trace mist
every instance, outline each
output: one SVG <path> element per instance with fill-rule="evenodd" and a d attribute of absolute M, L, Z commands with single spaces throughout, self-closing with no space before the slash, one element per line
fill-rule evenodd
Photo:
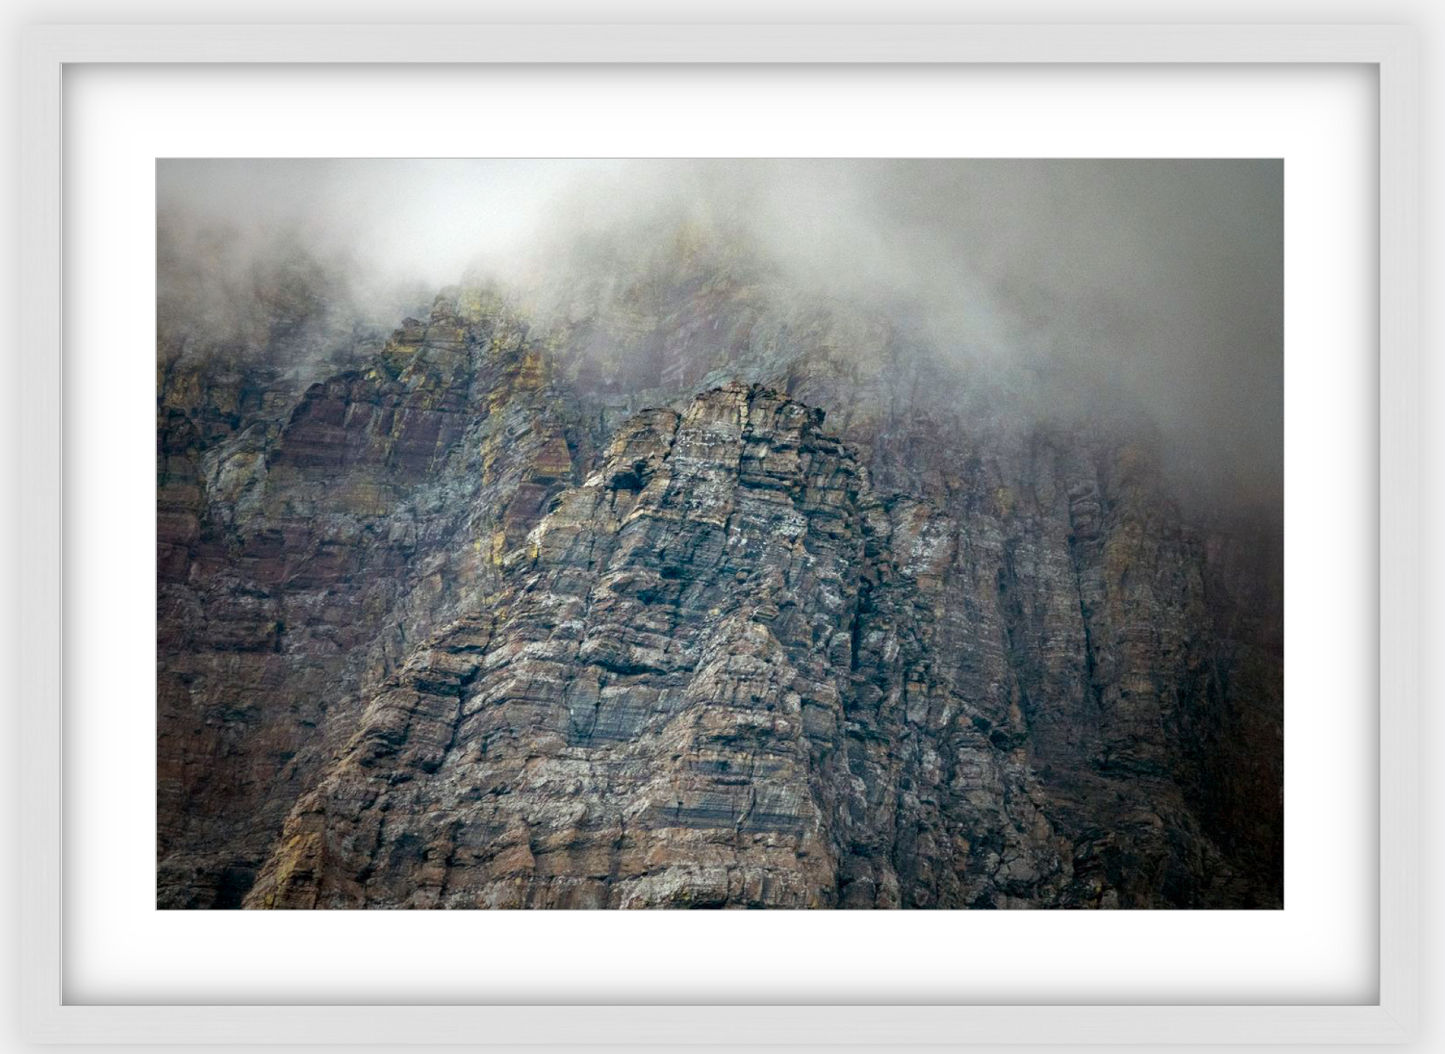
<path fill-rule="evenodd" d="M 470 274 L 544 301 L 566 291 L 594 259 L 584 249 L 601 241 L 643 263 L 683 224 L 712 240 L 724 261 L 763 260 L 780 281 L 809 293 L 883 311 L 906 311 L 941 356 L 987 370 L 1026 372 L 1051 392 L 1042 405 L 1066 411 L 1078 377 L 1125 396 L 1168 437 L 1171 458 L 1244 493 L 1280 502 L 1283 446 L 1283 168 L 1278 160 L 164 160 L 157 164 L 158 236 L 174 269 L 161 268 L 161 297 L 184 281 L 187 308 L 212 321 L 234 311 L 236 285 L 298 250 L 337 277 L 333 309 L 372 315 L 378 324 Z"/>

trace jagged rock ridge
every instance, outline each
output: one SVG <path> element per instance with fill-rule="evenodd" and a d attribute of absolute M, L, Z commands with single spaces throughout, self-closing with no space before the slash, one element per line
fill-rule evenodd
<path fill-rule="evenodd" d="M 764 906 L 781 907 L 1272 906 L 1281 900 L 1281 675 L 1277 537 L 1265 526 L 1182 514 L 1144 443 L 1106 430 L 978 417 L 896 330 L 790 306 L 780 315 L 756 289 L 683 277 L 657 301 L 541 331 L 479 288 L 439 297 L 430 315 L 298 396 L 265 375 L 237 383 L 251 412 L 208 411 L 206 385 L 169 386 L 165 377 L 205 375 L 167 368 L 159 388 L 159 903 L 165 906 Z M 645 374 L 617 373 L 637 362 L 628 342 L 649 348 Z M 733 384 L 696 394 L 729 373 L 772 385 Z"/>

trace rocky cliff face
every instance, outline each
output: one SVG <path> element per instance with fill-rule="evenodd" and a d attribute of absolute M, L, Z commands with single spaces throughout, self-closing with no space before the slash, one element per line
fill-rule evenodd
<path fill-rule="evenodd" d="M 937 361 L 907 329 L 848 307 L 776 297 L 763 275 L 684 268 L 551 312 L 531 312 L 475 285 L 448 292 L 386 340 L 356 339 L 307 386 L 271 367 L 163 348 L 158 401 L 158 904 L 168 907 L 1273 907 L 1282 901 L 1282 566 L 1278 528 L 1269 519 L 1177 505 L 1145 428 L 1010 412 L 1018 396 Z"/>

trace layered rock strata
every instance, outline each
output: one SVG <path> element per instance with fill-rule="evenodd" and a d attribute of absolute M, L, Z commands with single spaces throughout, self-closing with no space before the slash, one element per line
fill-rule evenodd
<path fill-rule="evenodd" d="M 676 286 L 578 322 L 539 326 L 481 288 L 462 288 L 302 390 L 270 366 L 167 365 L 158 397 L 158 904 L 167 907 L 1276 907 L 1282 897 L 1282 640 L 1279 535 L 1268 518 L 1180 509 L 1144 431 L 1011 418 L 889 326 L 845 314 L 771 306 L 756 288 L 681 276 Z"/>

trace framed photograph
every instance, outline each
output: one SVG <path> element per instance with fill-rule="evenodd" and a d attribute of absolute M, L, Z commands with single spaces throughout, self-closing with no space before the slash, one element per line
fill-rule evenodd
<path fill-rule="evenodd" d="M 56 1042 L 880 1043 L 1379 1042 L 1412 1037 L 1417 1003 L 1418 338 L 1416 57 L 1410 31 L 1387 26 L 474 26 L 61 26 L 30 29 L 24 47 L 23 583 L 24 1011 L 31 1038 Z"/>

